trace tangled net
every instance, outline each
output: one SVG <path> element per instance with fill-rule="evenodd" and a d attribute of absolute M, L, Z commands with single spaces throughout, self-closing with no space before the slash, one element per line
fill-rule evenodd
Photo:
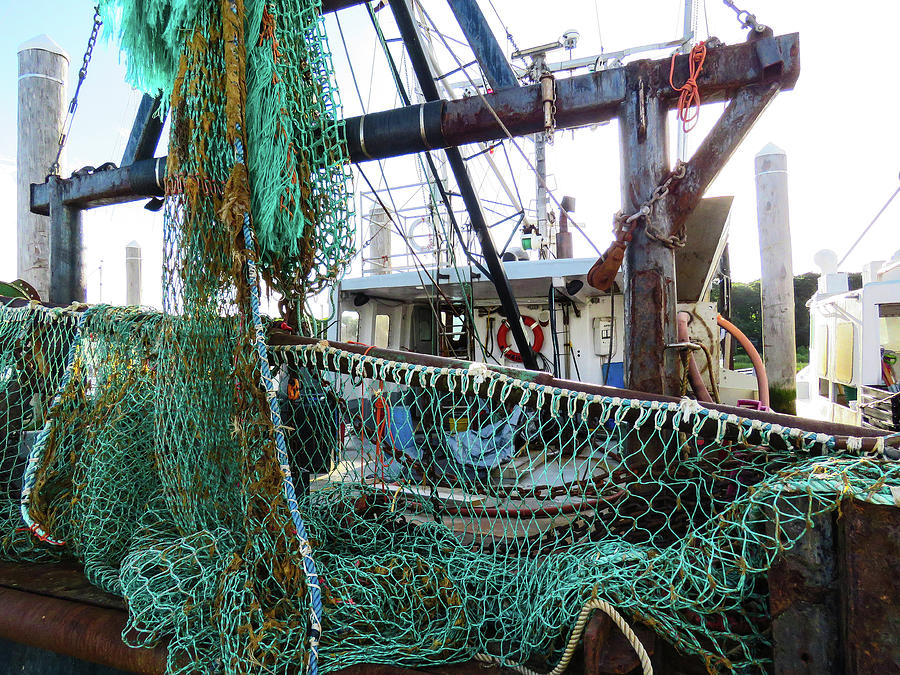
<path fill-rule="evenodd" d="M 93 584 L 128 601 L 128 641 L 137 648 L 168 644 L 169 672 L 328 672 L 357 663 L 437 664 L 489 655 L 501 663 L 550 669 L 561 659 L 581 608 L 600 598 L 716 671 L 766 671 L 771 657 L 765 574 L 778 554 L 795 543 L 816 515 L 836 508 L 845 497 L 891 504 L 900 473 L 884 442 L 869 454 L 838 448 L 834 438 L 720 414 L 695 405 L 603 397 L 537 384 L 527 376 L 473 364 L 429 368 L 315 341 L 267 340 L 259 309 L 259 275 L 280 292 L 302 300 L 338 275 L 351 255 L 344 158 L 328 54 L 316 2 L 292 1 L 108 0 L 102 9 L 118 25 L 135 82 L 170 90 L 172 122 L 166 201 L 164 312 L 103 306 L 50 309 L 32 304 L 0 307 L 0 557 L 23 561 L 76 558 Z M 290 476 L 318 475 L 297 497 Z"/>

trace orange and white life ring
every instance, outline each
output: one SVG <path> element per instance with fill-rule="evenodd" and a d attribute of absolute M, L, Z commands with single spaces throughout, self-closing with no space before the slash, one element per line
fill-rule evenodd
<path fill-rule="evenodd" d="M 508 340 L 509 326 L 508 321 L 504 320 L 499 329 L 497 335 L 497 343 L 503 356 L 509 360 L 521 363 L 523 361 L 522 355 L 511 347 Z M 532 334 L 532 342 L 531 347 L 534 352 L 539 352 L 543 344 L 544 338 L 542 329 L 538 321 L 529 316 L 522 316 L 523 325 L 530 330 Z"/>

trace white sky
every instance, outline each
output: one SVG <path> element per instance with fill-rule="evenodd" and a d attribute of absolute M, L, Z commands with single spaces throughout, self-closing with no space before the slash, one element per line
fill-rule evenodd
<path fill-rule="evenodd" d="M 794 272 L 813 270 L 812 256 L 820 248 L 832 248 L 842 255 L 898 184 L 900 133 L 895 119 L 900 97 L 893 74 L 895 31 L 900 19 L 900 3 L 873 0 L 809 2 L 765 0 L 739 2 L 780 33 L 800 32 L 802 71 L 795 91 L 780 93 L 711 188 L 707 195 L 735 194 L 731 235 L 732 269 L 737 280 L 749 281 L 760 276 L 752 156 L 770 141 L 788 152 Z M 569 0 L 551 5 L 537 0 L 492 0 L 520 48 L 555 40 L 566 30 L 577 29 L 582 36 L 574 57 L 599 53 L 598 16 L 605 50 L 672 39 L 680 32 L 681 1 L 675 0 L 637 0 L 613 3 L 590 0 Z M 0 279 L 15 279 L 15 181 L 16 49 L 20 42 L 46 31 L 71 54 L 70 93 L 74 85 L 90 25 L 91 3 L 66 0 L 42 0 L 40 13 L 34 4 L 0 0 L 5 19 L 0 31 L 7 57 L 0 62 L 0 126 L 0 211 L 8 225 L 0 231 Z M 559 133 L 548 160 L 558 198 L 567 193 L 577 198 L 576 217 L 602 249 L 609 240 L 611 216 L 619 207 L 618 132 L 613 124 L 590 131 Z M 100 300 L 98 264 L 103 260 L 103 302 L 124 303 L 124 246 L 134 238 L 143 245 L 145 302 L 159 303 L 161 215 L 146 213 L 139 204 L 90 212 L 84 218 L 89 301 Z M 69 144 L 68 170 L 109 160 L 118 162 L 139 96 L 124 83 L 124 70 L 113 47 L 102 42 L 96 49 Z M 374 35 L 364 9 L 359 6 L 339 13 L 354 65 L 366 88 L 370 69 L 376 79 L 369 111 L 393 107 L 395 97 L 382 60 L 373 58 Z M 852 272 L 869 260 L 886 258 L 899 248 L 900 199 L 894 203 L 843 267 Z M 326 23 L 347 116 L 360 113 L 332 15 Z M 710 32 L 730 44 L 745 39 L 732 13 L 717 0 L 706 0 Z M 689 138 L 692 151 L 720 113 L 722 105 L 704 106 L 700 122 Z M 425 0 L 425 7 L 447 32 L 457 30 L 443 0 Z M 487 1 L 482 0 L 483 9 L 508 54 L 505 36 Z M 699 36 L 707 34 L 701 3 Z M 523 176 L 520 188 L 530 190 L 530 179 Z"/>

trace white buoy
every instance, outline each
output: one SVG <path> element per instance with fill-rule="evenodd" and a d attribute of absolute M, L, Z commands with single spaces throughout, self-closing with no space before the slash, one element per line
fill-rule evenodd
<path fill-rule="evenodd" d="M 763 356 L 768 376 L 771 408 L 779 412 L 796 414 L 796 349 L 791 236 L 790 232 L 786 152 L 770 143 L 756 155 L 755 164 L 759 242 L 761 257 L 761 293 L 763 344 Z"/>
<path fill-rule="evenodd" d="M 46 35 L 40 35 L 20 45 L 18 52 L 17 182 L 17 275 L 33 286 L 44 300 L 49 299 L 50 285 L 50 225 L 48 217 L 34 214 L 30 212 L 30 184 L 43 182 L 51 165 L 55 161 L 65 113 L 69 57 L 59 45 Z"/>
<path fill-rule="evenodd" d="M 126 245 L 125 252 L 126 292 L 126 304 L 130 306 L 140 306 L 142 299 L 142 254 L 140 245 L 136 241 L 132 241 Z"/>

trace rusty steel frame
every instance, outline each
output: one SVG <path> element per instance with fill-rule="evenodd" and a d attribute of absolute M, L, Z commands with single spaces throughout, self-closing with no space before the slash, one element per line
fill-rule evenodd
<path fill-rule="evenodd" d="M 676 304 L 675 265 L 674 251 L 651 240 L 647 232 L 650 226 L 663 233 L 671 230 L 668 209 L 656 208 L 645 221 L 645 227 L 637 227 L 626 250 L 624 264 L 624 382 L 630 389 L 661 394 L 678 394 L 681 379 L 679 353 L 666 347 L 676 342 L 675 308 Z M 628 91 L 619 116 L 621 163 L 621 193 L 622 213 L 629 214 L 637 212 L 669 172 L 667 120 L 668 109 L 660 94 L 668 84 L 658 79 L 662 74 L 647 61 L 638 61 L 625 67 Z"/>
<path fill-rule="evenodd" d="M 147 675 L 161 675 L 166 672 L 167 650 L 162 647 L 151 649 L 138 649 L 127 646 L 122 640 L 122 633 L 127 623 L 127 615 L 123 610 L 107 608 L 70 600 L 0 587 L 0 638 L 41 649 L 71 656 L 80 660 Z"/>
<path fill-rule="evenodd" d="M 853 501 L 843 507 L 843 516 L 832 523 L 822 519 L 797 549 L 779 560 L 769 574 L 772 608 L 776 623 L 776 669 L 780 672 L 806 672 L 812 659 L 822 667 L 857 672 L 886 672 L 900 665 L 900 611 L 893 601 L 900 593 L 900 510 Z M 794 34 L 774 38 L 767 32 L 743 44 L 710 49 L 698 83 L 703 103 L 729 100 L 724 113 L 689 162 L 686 174 L 657 206 L 656 227 L 677 235 L 704 193 L 748 131 L 780 90 L 792 89 L 799 75 L 799 38 Z M 134 672 L 162 673 L 166 665 L 166 649 L 138 650 L 126 647 L 120 637 L 127 618 L 114 602 L 81 587 L 63 567 L 34 580 L 35 565 L 18 574 L 5 565 L 0 571 L 0 637 Z M 667 173 L 665 118 L 678 96 L 668 83 L 669 58 L 558 80 L 556 84 L 557 129 L 566 129 L 619 118 L 622 127 L 623 209 L 635 209 Z M 358 162 L 506 138 L 495 113 L 514 137 L 542 132 L 544 123 L 539 84 L 453 101 L 437 101 L 345 120 L 345 137 L 351 161 Z M 673 402 L 679 399 L 661 394 L 674 391 L 677 364 L 666 362 L 665 345 L 672 341 L 668 324 L 674 325 L 674 266 L 670 250 L 651 244 L 640 229 L 630 247 L 626 264 L 626 311 L 630 325 L 625 368 L 632 391 L 555 379 L 548 375 L 498 367 L 490 368 L 525 381 L 606 396 Z M 165 158 L 143 159 L 127 167 L 32 186 L 32 211 L 49 216 L 163 195 Z M 626 672 L 635 666 L 629 645 L 620 646 L 608 618 L 598 613 L 590 620 L 585 635 L 584 672 Z M 863 438 L 863 449 L 870 449 L 884 432 L 712 404 L 708 408 L 749 418 L 835 436 L 841 448 L 849 435 Z M 416 670 L 382 665 L 360 665 L 341 671 L 345 675 L 453 674 L 469 671 L 471 663 Z M 466 368 L 466 361 L 369 348 L 368 356 L 437 367 Z M 363 0 L 322 0 L 323 14 L 361 4 Z M 316 340 L 274 334 L 270 344 L 317 344 Z M 683 82 L 687 76 L 689 55 L 676 57 L 674 81 Z M 367 348 L 333 342 L 337 348 L 361 355 Z M 809 647 L 823 629 L 832 643 Z M 446 378 L 437 378 L 435 388 L 451 389 Z M 60 220 L 77 225 L 77 215 Z M 713 434 L 716 430 L 704 426 L 699 433 Z M 77 290 L 78 278 L 68 284 Z"/>
<path fill-rule="evenodd" d="M 873 450 L 878 438 L 890 435 L 885 431 L 808 419 L 772 412 L 767 412 L 712 403 L 707 403 L 703 407 L 743 418 L 799 429 L 805 432 L 822 433 L 835 437 L 836 449 L 846 449 L 848 437 L 861 438 L 863 451 Z M 288 346 L 328 346 L 353 354 L 402 363 L 429 367 L 468 370 L 470 362 L 451 358 L 420 354 L 351 343 L 328 341 L 276 332 L 270 336 L 268 343 L 271 347 Z M 521 369 L 485 364 L 489 370 L 521 381 L 593 395 L 678 404 L 682 399 L 676 397 L 560 379 L 541 371 L 525 371 Z M 362 376 L 402 384 L 406 382 L 399 373 L 376 371 L 370 360 L 363 364 Z M 718 430 L 717 421 L 710 419 L 695 432 L 692 422 L 686 421 L 683 431 L 714 439 Z M 428 382 L 436 389 L 443 391 L 461 391 L 461 383 L 455 379 L 441 375 Z M 477 389 L 479 395 L 496 400 L 500 395 L 499 391 L 489 392 L 490 385 L 486 380 Z M 518 402 L 521 392 L 511 391 L 504 400 L 511 404 Z M 325 365 L 323 352 L 317 351 L 313 356 L 319 366 Z M 626 423 L 636 418 L 639 414 L 635 409 L 623 418 Z M 349 374 L 348 365 L 345 360 L 341 365 L 341 373 Z M 662 428 L 671 428 L 671 420 L 667 419 Z M 532 396 L 526 405 L 537 405 Z M 548 396 L 544 404 L 548 410 L 551 404 Z M 726 435 L 726 440 L 735 440 L 736 436 Z M 751 434 L 749 442 L 755 441 Z"/>
<path fill-rule="evenodd" d="M 669 234 L 676 235 L 681 233 L 689 216 L 699 203 L 707 189 L 733 154 L 749 130 L 782 88 L 777 83 L 746 85 L 736 93 L 713 128 L 707 135 L 696 150 L 686 168 L 685 176 L 671 187 L 668 194 L 661 202 L 661 209 L 667 211 L 671 220 Z"/>
<path fill-rule="evenodd" d="M 492 114 L 492 109 L 514 137 L 542 132 L 544 123 L 539 84 L 502 90 L 479 97 L 434 102 L 345 119 L 346 136 L 351 162 L 358 162 L 506 138 L 506 134 Z M 626 69 L 640 66 L 659 87 L 656 95 L 668 110 L 677 102 L 677 94 L 668 84 L 670 59 L 636 62 L 628 66 L 558 80 L 556 84 L 557 128 L 561 130 L 611 120 L 618 116 L 626 96 Z M 133 201 L 163 194 L 165 158 L 161 158 L 140 161 L 127 167 L 61 180 L 60 185 L 62 203 L 84 209 Z M 744 87 L 762 81 L 764 72 L 753 44 L 743 43 L 709 50 L 703 72 L 698 80 L 704 103 L 729 100 Z M 780 90 L 791 89 L 799 76 L 799 35 L 790 33 L 773 39 L 784 60 L 784 70 L 779 80 Z M 32 184 L 31 207 L 33 212 L 48 216 L 53 185 Z M 687 55 L 676 58 L 675 79 L 681 82 L 687 75 Z M 366 133 L 366 152 L 360 147 L 360 125 Z M 367 132 L 374 129 L 381 130 L 370 139 Z M 427 125 L 424 134 L 422 128 L 423 119 Z"/>

